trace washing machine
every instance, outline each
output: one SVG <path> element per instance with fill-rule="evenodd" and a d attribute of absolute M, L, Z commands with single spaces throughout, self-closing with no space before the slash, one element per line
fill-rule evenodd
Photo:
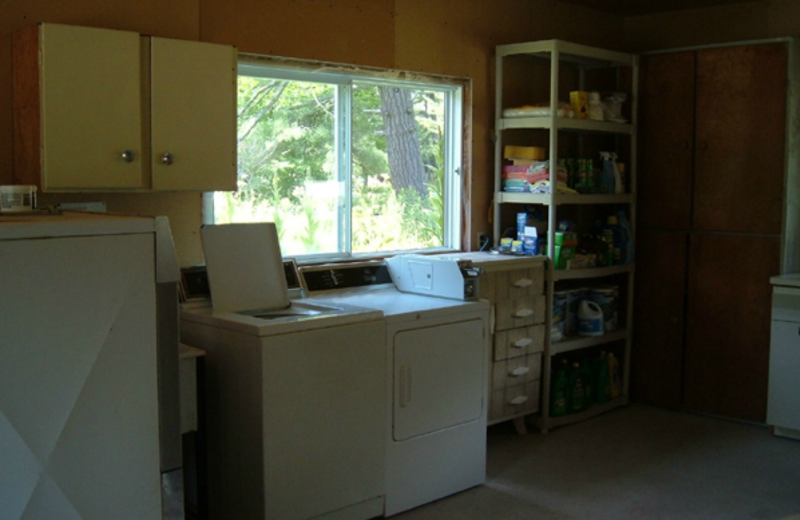
<path fill-rule="evenodd" d="M 203 238 L 211 300 L 184 303 L 180 321 L 182 342 L 205 350 L 208 499 L 209 518 L 258 520 L 367 519 L 382 515 L 384 503 L 386 396 L 385 373 L 386 353 L 378 339 L 385 335 L 385 324 L 381 311 L 330 302 L 290 299 L 274 226 L 238 226 L 203 229 Z"/>
<path fill-rule="evenodd" d="M 389 418 L 386 423 L 385 516 L 390 516 L 480 484 L 485 481 L 486 455 L 487 383 L 489 357 L 488 338 L 489 306 L 487 302 L 440 298 L 402 292 L 394 286 L 386 262 L 362 262 L 353 264 L 334 264 L 301 268 L 301 276 L 310 301 L 338 305 L 346 304 L 381 310 L 385 319 L 386 379 L 386 408 Z"/>

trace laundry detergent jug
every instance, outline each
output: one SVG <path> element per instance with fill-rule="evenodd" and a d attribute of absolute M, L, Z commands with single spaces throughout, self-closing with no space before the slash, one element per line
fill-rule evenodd
<path fill-rule="evenodd" d="M 578 310 L 578 334 L 585 336 L 599 336 L 604 333 L 603 322 L 603 312 L 601 308 L 596 302 L 587 299 L 580 302 Z"/>

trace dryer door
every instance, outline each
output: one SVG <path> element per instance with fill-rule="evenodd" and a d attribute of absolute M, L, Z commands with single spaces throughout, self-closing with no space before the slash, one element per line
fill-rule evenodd
<path fill-rule="evenodd" d="M 483 320 L 478 319 L 398 331 L 393 338 L 394 365 L 393 374 L 393 439 L 399 441 L 480 419 L 483 414 L 487 351 Z"/>

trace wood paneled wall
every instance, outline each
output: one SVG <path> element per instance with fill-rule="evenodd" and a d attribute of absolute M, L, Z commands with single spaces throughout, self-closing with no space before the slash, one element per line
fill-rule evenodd
<path fill-rule="evenodd" d="M 623 51 L 623 19 L 550 0 L 175 0 L 168 2 L 145 0 L 132 3 L 124 0 L 5 0 L 0 19 L 0 184 L 11 183 L 13 159 L 11 93 L 11 34 L 15 29 L 40 22 L 62 23 L 132 30 L 156 36 L 234 44 L 243 52 L 391 68 L 467 77 L 472 80 L 472 113 L 471 216 L 467 224 L 475 231 L 491 231 L 488 217 L 493 183 L 492 134 L 494 115 L 494 46 L 499 44 L 556 38 Z M 202 250 L 197 232 L 201 223 L 200 194 L 161 194 L 101 194 L 41 197 L 43 203 L 78 199 L 107 201 L 110 210 L 148 214 L 164 214 L 170 217 L 182 266 L 202 262 Z"/>

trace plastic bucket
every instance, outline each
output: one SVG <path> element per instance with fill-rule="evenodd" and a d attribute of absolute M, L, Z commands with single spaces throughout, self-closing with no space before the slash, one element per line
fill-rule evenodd
<path fill-rule="evenodd" d="M 31 212 L 36 206 L 36 197 L 37 187 L 33 185 L 8 185 L 4 186 L 0 186 L 0 213 Z"/>
<path fill-rule="evenodd" d="M 602 286 L 593 288 L 589 291 L 589 298 L 600 306 L 603 312 L 603 321 L 605 331 L 612 331 L 617 329 L 618 303 L 618 286 Z"/>

